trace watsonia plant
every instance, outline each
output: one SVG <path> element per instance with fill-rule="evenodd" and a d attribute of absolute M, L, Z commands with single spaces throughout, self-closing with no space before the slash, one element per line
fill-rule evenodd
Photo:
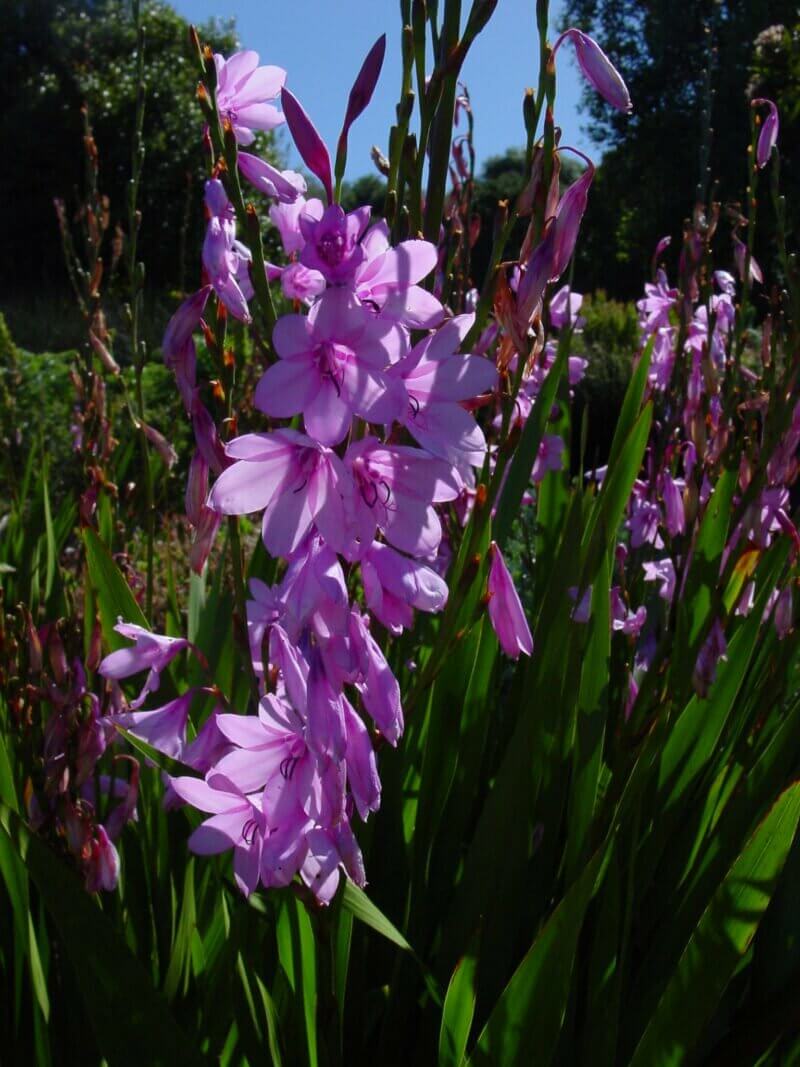
<path fill-rule="evenodd" d="M 584 75 L 614 108 L 631 110 L 625 82 L 593 40 L 573 29 L 549 46 L 547 2 L 537 4 L 540 82 L 523 100 L 528 182 L 515 204 L 499 203 L 490 266 L 480 292 L 471 284 L 473 113 L 459 71 L 496 5 L 404 3 L 401 95 L 388 143 L 385 217 L 338 206 L 350 127 L 369 103 L 383 64 L 384 39 L 369 52 L 350 93 L 334 160 L 278 67 L 262 66 L 253 51 L 215 57 L 194 35 L 209 170 L 202 284 L 174 313 L 162 347 L 196 438 L 186 486 L 190 574 L 179 571 L 173 515 L 156 512 L 148 467 L 144 529 L 134 529 L 123 498 L 108 491 L 103 522 L 68 499 L 53 517 L 45 468 L 29 462 L 3 526 L 2 561 L 10 592 L 2 632 L 0 867 L 6 902 L 0 923 L 6 1045 L 19 1060 L 125 1063 L 649 1064 L 784 1062 L 796 1054 L 797 928 L 800 714 L 795 608 L 798 538 L 793 513 L 800 437 L 798 273 L 782 242 L 777 111 L 756 100 L 749 216 L 733 212 L 735 264 L 715 263 L 719 204 L 695 205 L 671 284 L 660 243 L 638 312 L 642 339 L 605 467 L 588 470 L 569 452 L 571 393 L 586 367 L 570 346 L 581 325 L 581 297 L 564 284 L 594 176 L 592 162 L 566 190 L 558 180 L 564 147 L 554 119 L 557 50 L 570 42 Z M 780 283 L 766 300 L 752 247 L 757 185 L 770 178 L 781 243 Z M 284 121 L 321 193 L 248 151 L 254 132 Z M 269 198 L 286 260 L 268 264 L 250 186 Z M 506 261 L 505 244 L 520 218 L 528 227 L 518 262 Z M 86 349 L 86 376 L 112 372 L 100 353 Z M 163 597 L 155 596 L 157 536 L 164 539 Z M 146 582 L 132 563 L 135 538 L 145 542 Z M 104 485 L 113 484 L 115 454 L 106 450 Z M 147 426 L 140 392 L 133 424 Z"/>

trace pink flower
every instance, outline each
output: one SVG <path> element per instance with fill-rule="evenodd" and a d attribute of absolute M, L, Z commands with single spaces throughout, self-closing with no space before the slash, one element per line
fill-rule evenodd
<path fill-rule="evenodd" d="M 309 203 L 299 217 L 299 224 L 305 243 L 300 254 L 301 261 L 305 266 L 321 272 L 330 284 L 342 284 L 350 281 L 363 260 L 365 254 L 359 242 L 369 222 L 370 206 L 361 207 L 347 214 L 338 204 L 330 204 L 319 216 L 314 202 Z"/>
<path fill-rule="evenodd" d="M 567 325 L 572 326 L 577 329 L 581 328 L 586 321 L 578 315 L 583 301 L 583 295 L 572 291 L 567 284 L 560 288 L 551 298 L 549 304 L 550 322 L 554 328 L 560 329 Z"/>
<path fill-rule="evenodd" d="M 306 180 L 298 173 L 290 170 L 281 171 L 260 158 L 249 153 L 239 152 L 237 158 L 238 167 L 249 183 L 265 195 L 276 199 L 285 204 L 292 204 L 307 191 Z"/>
<path fill-rule="evenodd" d="M 447 602 L 448 590 L 446 582 L 430 567 L 400 554 L 390 546 L 379 542 L 374 542 L 361 561 L 361 571 L 366 603 L 373 615 L 396 636 L 413 625 L 413 608 L 434 613 L 442 610 Z"/>
<path fill-rule="evenodd" d="M 263 510 L 262 533 L 265 546 L 272 555 L 288 557 L 298 548 L 314 523 L 331 544 L 341 541 L 344 535 L 343 519 L 337 485 L 343 473 L 340 461 L 336 455 L 300 433 L 286 429 L 269 434 L 247 434 L 233 440 L 226 447 L 227 456 L 235 462 L 217 478 L 209 497 L 209 507 L 224 514 L 246 514 Z"/>
<path fill-rule="evenodd" d="M 667 603 L 671 603 L 674 595 L 676 583 L 676 574 L 672 559 L 666 558 L 662 560 L 643 562 L 644 581 L 657 581 L 661 583 L 658 593 Z"/>
<path fill-rule="evenodd" d="M 249 145 L 254 141 L 254 130 L 272 130 L 285 120 L 276 107 L 266 102 L 276 98 L 280 93 L 286 78 L 286 71 L 276 66 L 258 66 L 259 56 L 255 51 L 237 52 L 226 61 L 219 53 L 214 55 L 217 77 L 216 99 L 220 117 L 231 122 L 238 144 Z"/>
<path fill-rule="evenodd" d="M 305 210 L 309 210 L 315 217 L 321 217 L 324 209 L 322 202 L 317 199 L 306 200 L 304 196 L 300 196 L 292 203 L 278 203 L 271 206 L 269 210 L 269 217 L 273 224 L 278 228 L 284 249 L 287 255 L 299 252 L 303 247 L 305 240 L 300 230 L 299 221 L 300 214 Z"/>
<path fill-rule="evenodd" d="M 234 848 L 234 877 L 240 891 L 247 897 L 253 892 L 259 882 L 262 844 L 267 829 L 259 795 L 244 795 L 233 782 L 216 772 L 211 772 L 205 780 L 189 777 L 170 778 L 171 790 L 183 801 L 212 816 L 201 824 L 191 835 L 188 842 L 189 849 L 199 855 L 212 855 Z"/>
<path fill-rule="evenodd" d="M 281 288 L 284 295 L 291 300 L 297 300 L 310 305 L 315 298 L 323 293 L 326 288 L 325 278 L 319 271 L 311 269 L 298 262 L 294 262 L 279 270 Z"/>
<path fill-rule="evenodd" d="M 450 465 L 418 449 L 405 446 L 383 445 L 374 437 L 367 437 L 350 445 L 343 460 L 350 478 L 342 483 L 349 538 L 347 545 L 338 548 L 349 558 L 358 559 L 371 547 L 377 527 L 394 547 L 413 556 L 432 557 L 437 551 L 442 535 L 441 523 L 432 505 L 457 499 L 461 490 L 460 480 Z"/>
<path fill-rule="evenodd" d="M 631 636 L 637 637 L 645 623 L 647 618 L 646 608 L 642 605 L 636 612 L 630 611 L 623 600 L 618 587 L 613 587 L 610 592 L 612 615 L 612 630 Z"/>
<path fill-rule="evenodd" d="M 382 220 L 367 231 L 360 244 L 366 257 L 356 271 L 354 279 L 355 292 L 361 302 L 378 310 L 385 319 L 403 324 L 413 329 L 433 329 L 443 320 L 444 312 L 441 303 L 418 283 L 436 267 L 437 251 L 432 243 L 420 240 L 405 241 L 394 248 L 390 245 L 388 225 Z"/>
<path fill-rule="evenodd" d="M 93 837 L 88 845 L 88 856 L 84 861 L 85 882 L 87 891 L 91 892 L 106 891 L 112 891 L 116 888 L 119 876 L 120 866 L 119 856 L 115 847 L 105 829 L 102 825 L 96 825 Z"/>
<path fill-rule="evenodd" d="M 135 642 L 134 647 L 126 647 L 113 652 L 103 659 L 98 668 L 98 672 L 105 678 L 118 681 L 144 670 L 148 671 L 147 679 L 137 699 L 130 704 L 131 708 L 138 709 L 149 693 L 159 690 L 160 674 L 179 653 L 190 646 L 188 640 L 181 638 L 174 638 L 149 632 L 137 624 L 125 623 L 120 620 L 114 628 L 117 632 Z"/>
<path fill-rule="evenodd" d="M 190 689 L 182 695 L 159 708 L 147 711 L 134 711 L 117 713 L 111 717 L 114 724 L 121 727 L 160 752 L 174 759 L 181 760 L 185 744 L 185 736 L 191 702 L 196 690 Z"/>
<path fill-rule="evenodd" d="M 324 445 L 336 445 L 347 435 L 354 414 L 378 424 L 391 423 L 402 411 L 404 404 L 403 390 L 399 383 L 385 375 L 384 369 L 404 353 L 404 340 L 399 333 L 364 309 L 347 289 L 331 289 L 316 303 L 307 316 L 287 315 L 278 320 L 273 333 L 273 343 L 281 359 L 266 371 L 256 390 L 256 405 L 271 417 L 284 418 L 303 411 L 306 432 Z"/>
<path fill-rule="evenodd" d="M 531 472 L 531 480 L 537 484 L 541 482 L 548 472 L 561 470 L 564 462 L 565 443 L 560 435 L 544 434 L 540 443 L 536 459 Z"/>
<path fill-rule="evenodd" d="M 518 594 L 499 548 L 493 540 L 490 546 L 490 565 L 487 590 L 489 618 L 504 653 L 512 659 L 518 659 L 520 653 L 530 656 L 533 650 L 533 638 Z"/>
<path fill-rule="evenodd" d="M 247 302 L 254 294 L 249 275 L 250 251 L 236 239 L 236 215 L 219 179 L 212 179 L 206 182 L 205 193 L 205 202 L 210 216 L 203 246 L 202 260 L 210 282 L 219 298 L 234 317 L 246 323 L 252 321 Z"/>
<path fill-rule="evenodd" d="M 457 355 L 456 351 L 474 322 L 474 313 L 456 317 L 417 344 L 408 356 L 389 370 L 390 377 L 402 380 L 408 400 L 401 420 L 418 443 L 432 453 L 456 465 L 481 466 L 485 455 L 486 443 L 483 432 L 474 419 L 461 405 L 461 401 L 469 400 L 493 388 L 497 380 L 496 367 L 487 359 L 479 356 Z"/>

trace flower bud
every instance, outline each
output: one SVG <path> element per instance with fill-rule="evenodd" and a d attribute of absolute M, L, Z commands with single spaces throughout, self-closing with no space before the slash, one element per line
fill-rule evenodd
<path fill-rule="evenodd" d="M 329 203 L 333 202 L 333 192 L 330 156 L 322 139 L 305 111 L 291 92 L 283 87 L 281 91 L 281 102 L 286 121 L 300 155 L 309 168 L 323 184 Z"/>
<path fill-rule="evenodd" d="M 505 654 L 514 659 L 518 658 L 521 652 L 531 656 L 533 649 L 533 638 L 520 599 L 497 544 L 492 540 L 490 547 L 491 560 L 487 586 L 487 591 L 489 596 L 488 611 L 491 623 Z"/>
<path fill-rule="evenodd" d="M 347 108 L 338 144 L 337 165 L 338 171 L 339 155 L 342 156 L 341 170 L 343 170 L 347 147 L 347 137 L 352 124 L 368 106 L 374 92 L 383 64 L 386 46 L 386 36 L 384 33 L 374 44 L 367 55 L 352 87 L 349 95 Z"/>
<path fill-rule="evenodd" d="M 185 497 L 185 508 L 187 517 L 193 526 L 197 527 L 200 522 L 208 493 L 209 471 L 209 465 L 200 451 L 196 449 L 190 464 Z"/>
<path fill-rule="evenodd" d="M 756 161 L 759 169 L 763 168 L 769 160 L 773 150 L 776 146 L 779 132 L 779 112 L 773 101 L 765 98 L 756 98 L 751 102 L 751 106 L 767 105 L 769 112 L 761 127 L 756 150 Z"/>
<path fill-rule="evenodd" d="M 568 38 L 573 44 L 578 63 L 584 75 L 601 96 L 614 108 L 625 113 L 631 113 L 632 107 L 629 93 L 623 79 L 608 57 L 593 39 L 578 29 L 569 28 L 559 37 L 553 49 L 554 56 L 563 41 Z"/>

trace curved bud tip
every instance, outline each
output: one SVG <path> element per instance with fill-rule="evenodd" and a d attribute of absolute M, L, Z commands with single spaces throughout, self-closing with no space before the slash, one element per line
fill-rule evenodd
<path fill-rule="evenodd" d="M 293 94 L 284 87 L 281 91 L 281 103 L 286 121 L 296 146 L 303 160 L 324 186 L 329 203 L 333 203 L 332 171 L 329 153 L 321 137 L 311 120 Z"/>
<path fill-rule="evenodd" d="M 608 57 L 593 38 L 575 28 L 569 28 L 559 37 L 553 49 L 553 55 L 565 39 L 569 39 L 573 44 L 578 63 L 585 77 L 601 96 L 614 108 L 628 115 L 632 110 L 632 104 L 629 92 L 622 77 Z"/>

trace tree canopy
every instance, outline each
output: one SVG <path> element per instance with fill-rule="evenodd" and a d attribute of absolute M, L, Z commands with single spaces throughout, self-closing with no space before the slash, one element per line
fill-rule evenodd
<path fill-rule="evenodd" d="M 566 0 L 563 20 L 592 34 L 623 73 L 635 107 L 630 117 L 614 112 L 590 86 L 585 87 L 583 103 L 591 136 L 605 151 L 584 224 L 587 236 L 577 267 L 577 277 L 587 289 L 603 285 L 616 296 L 635 296 L 658 238 L 671 233 L 676 245 L 681 221 L 690 214 L 699 187 L 703 197 L 713 185 L 714 198 L 728 203 L 742 199 L 747 178 L 745 149 L 750 137 L 750 100 L 753 95 L 773 95 L 781 105 L 784 127 L 781 138 L 782 173 L 791 190 L 800 164 L 797 139 L 789 127 L 797 111 L 798 25 L 796 4 L 780 0 L 673 0 L 669 3 L 640 3 L 636 0 Z M 765 36 L 784 58 L 780 69 L 758 44 Z M 768 241 L 768 225 L 759 247 Z"/>
<path fill-rule="evenodd" d="M 79 200 L 84 168 L 81 107 L 85 102 L 99 153 L 99 189 L 109 200 L 111 230 L 127 216 L 126 190 L 131 170 L 131 141 L 136 101 L 136 35 L 129 4 L 113 0 L 12 0 L 0 5 L 0 73 L 4 106 L 0 113 L 0 135 L 8 153 L 4 177 L 7 200 L 15 209 L 4 214 L 4 253 L 0 270 L 0 284 L 7 291 L 35 285 L 59 285 L 65 282 L 53 197 L 63 197 L 70 212 Z M 145 172 L 138 201 L 143 215 L 139 249 L 152 281 L 177 287 L 194 279 L 182 279 L 182 246 L 194 247 L 202 221 L 202 180 L 205 173 L 199 112 L 193 98 L 198 76 L 189 45 L 188 24 L 165 2 L 150 0 L 141 9 L 146 49 Z M 200 35 L 216 49 L 227 53 L 236 47 L 233 23 L 213 23 L 202 26 Z"/>

